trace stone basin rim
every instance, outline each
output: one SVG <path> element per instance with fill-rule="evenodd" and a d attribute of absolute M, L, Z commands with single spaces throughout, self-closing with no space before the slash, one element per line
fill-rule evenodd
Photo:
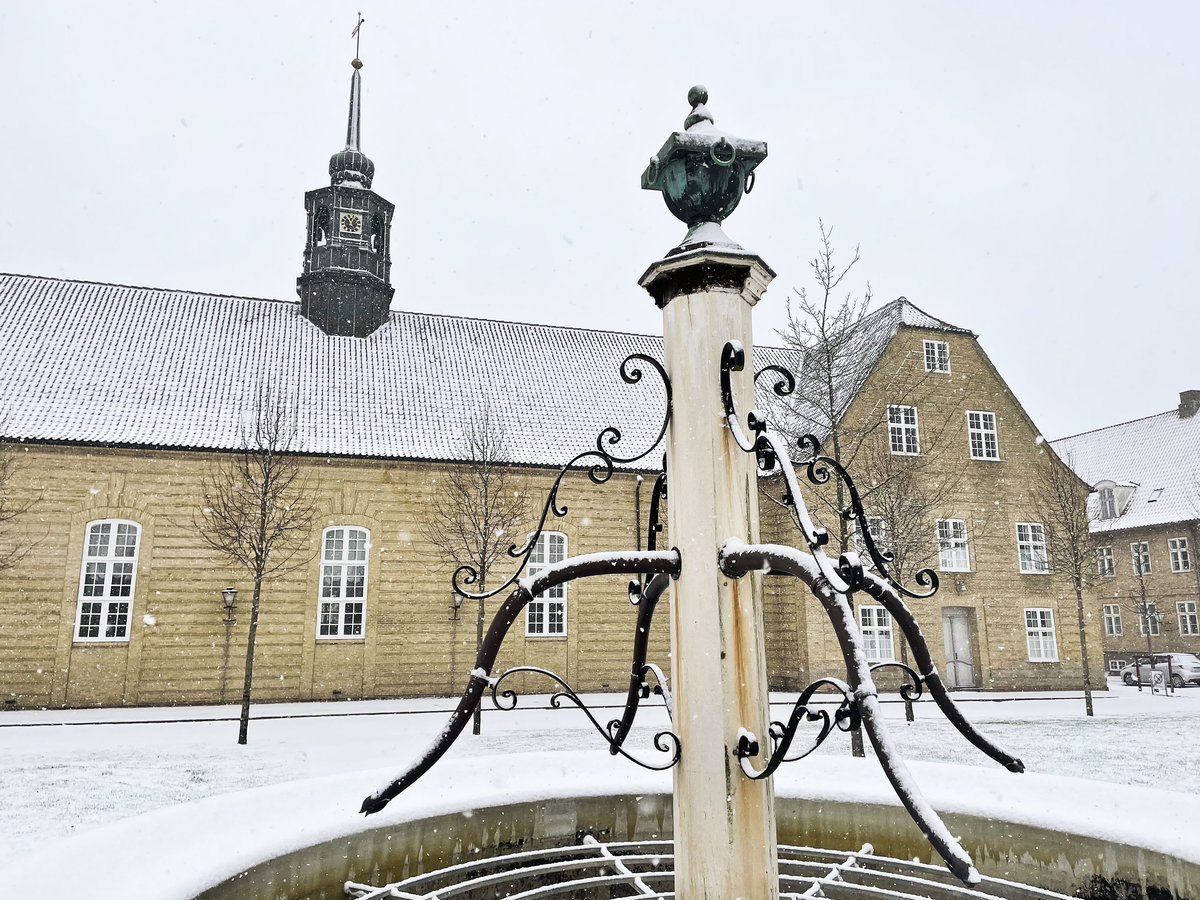
<path fill-rule="evenodd" d="M 394 775 L 392 767 L 282 783 L 159 809 L 52 843 L 0 876 L 1 896 L 34 896 L 51 885 L 66 897 L 74 890 L 95 900 L 133 896 L 166 900 L 188 900 L 258 864 L 302 849 L 373 830 L 476 809 L 562 799 L 670 793 L 671 774 L 640 769 L 601 750 L 462 757 L 446 760 L 382 812 L 366 818 L 356 813 L 361 798 Z M 1126 845 L 1200 867 L 1200 796 L 1058 776 L 1008 773 L 1002 769 L 915 762 L 909 764 L 927 799 L 938 812 L 992 819 Z M 777 796 L 824 803 L 900 806 L 875 760 L 817 756 L 782 768 L 775 776 Z M 1119 824 L 1137 822 L 1136 831 Z"/>

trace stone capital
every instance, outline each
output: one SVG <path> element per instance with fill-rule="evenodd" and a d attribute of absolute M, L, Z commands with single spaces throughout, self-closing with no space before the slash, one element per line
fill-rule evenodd
<path fill-rule="evenodd" d="M 751 306 L 755 305 L 775 276 L 775 272 L 757 255 L 743 251 L 721 249 L 710 246 L 668 256 L 653 263 L 639 279 L 639 284 L 650 293 L 659 308 L 663 308 L 675 297 L 706 291 L 721 290 L 737 293 Z"/>

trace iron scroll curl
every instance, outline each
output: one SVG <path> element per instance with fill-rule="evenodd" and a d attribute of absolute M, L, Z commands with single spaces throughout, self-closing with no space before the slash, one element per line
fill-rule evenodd
<path fill-rule="evenodd" d="M 463 564 L 457 567 L 452 576 L 452 589 L 458 595 L 471 600 L 485 599 L 498 595 L 516 583 L 546 526 L 551 514 L 556 518 L 564 518 L 569 510 L 566 504 L 560 504 L 558 494 L 566 476 L 572 471 L 584 469 L 592 484 L 603 485 L 612 478 L 617 464 L 626 465 L 645 458 L 662 444 L 673 410 L 672 386 L 665 369 L 660 362 L 645 354 L 635 353 L 624 358 L 619 368 L 621 379 L 632 386 L 641 382 L 645 371 L 634 363 L 641 362 L 653 369 L 662 380 L 666 401 L 661 425 L 652 443 L 642 452 L 629 456 L 620 456 L 612 451 L 623 439 L 623 434 L 617 426 L 607 426 L 597 435 L 595 447 L 578 454 L 561 467 L 550 488 L 536 526 L 523 545 L 511 544 L 507 551 L 507 557 L 519 561 L 514 571 L 505 581 L 485 592 L 471 592 L 470 587 L 479 581 L 479 570 L 471 564 Z"/>
<path fill-rule="evenodd" d="M 888 569 L 894 558 L 893 554 L 877 545 L 869 528 L 865 527 L 867 518 L 861 498 L 853 479 L 842 465 L 832 458 L 821 454 L 820 441 L 813 434 L 805 434 L 797 441 L 801 450 L 808 450 L 811 455 L 806 465 L 808 480 L 816 486 L 827 484 L 836 475 L 846 488 L 850 499 L 850 507 L 841 513 L 846 522 L 859 523 L 859 532 L 865 549 L 878 573 L 890 584 L 904 595 L 914 599 L 927 599 L 937 592 L 939 585 L 937 573 L 930 568 L 923 568 L 914 573 L 914 579 L 919 586 L 929 588 L 922 594 L 904 586 Z"/>
<path fill-rule="evenodd" d="M 492 701 L 498 710 L 513 710 L 517 704 L 518 694 L 512 687 L 499 690 L 502 683 L 511 676 L 524 673 L 540 675 L 554 682 L 559 688 L 550 698 L 551 708 L 559 709 L 565 700 L 581 710 L 596 729 L 605 739 L 612 754 L 618 754 L 644 768 L 657 771 L 669 770 L 678 763 L 683 753 L 679 737 L 671 730 L 658 731 L 654 736 L 653 743 L 657 751 L 670 754 L 669 759 L 663 762 L 651 762 L 631 753 L 624 748 L 624 735 L 617 736 L 620 720 L 611 721 L 607 728 L 599 722 L 585 703 L 565 680 L 552 671 L 537 666 L 516 666 L 507 670 L 491 682 Z"/>

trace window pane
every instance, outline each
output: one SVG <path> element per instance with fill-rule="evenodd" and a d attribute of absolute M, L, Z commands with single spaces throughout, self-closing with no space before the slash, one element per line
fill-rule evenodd
<path fill-rule="evenodd" d="M 342 558 L 344 543 L 344 529 L 331 529 L 326 532 L 324 559 L 331 561 L 341 560 Z"/>

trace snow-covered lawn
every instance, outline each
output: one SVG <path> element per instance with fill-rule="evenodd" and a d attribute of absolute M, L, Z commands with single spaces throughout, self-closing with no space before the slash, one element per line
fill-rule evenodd
<path fill-rule="evenodd" d="M 444 722 L 452 700 L 424 700 L 262 705 L 256 708 L 247 747 L 236 746 L 236 707 L 10 712 L 0 714 L 0 867 L 47 842 L 125 817 L 185 801 L 279 782 L 364 769 L 402 766 L 431 739 Z M 1165 698 L 1113 682 L 1109 692 L 1096 694 L 1096 717 L 1087 719 L 1080 694 L 1013 695 L 962 693 L 955 695 L 969 719 L 998 744 L 1022 757 L 1031 772 L 1079 777 L 1200 794 L 1200 688 L 1188 688 Z M 461 757 L 519 752 L 591 749 L 603 742 L 580 712 L 570 708 L 548 709 L 545 697 L 527 697 L 515 712 L 485 711 L 482 736 L 463 735 L 449 755 Z M 906 724 L 899 701 L 884 705 L 897 743 L 905 758 L 996 767 L 960 738 L 927 699 L 917 704 L 917 722 Z M 647 705 L 628 747 L 647 753 L 653 732 L 668 725 L 660 706 Z M 591 695 L 601 722 L 618 715 L 622 696 Z M 849 755 L 849 737 L 836 733 L 818 753 Z M 774 717 L 786 718 L 788 695 L 775 695 Z M 347 803 L 356 808 L 360 797 L 347 797 Z M 437 767 L 425 777 L 437 779 Z"/>

